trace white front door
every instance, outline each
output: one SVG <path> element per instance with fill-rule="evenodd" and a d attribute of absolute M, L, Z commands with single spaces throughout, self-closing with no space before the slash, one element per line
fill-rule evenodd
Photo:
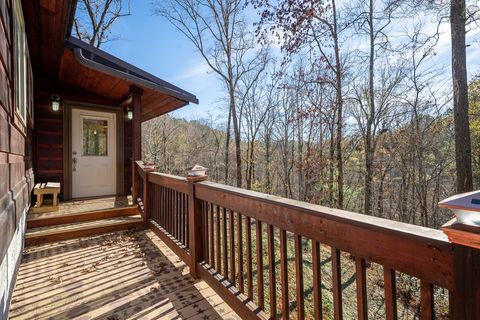
<path fill-rule="evenodd" d="M 116 193 L 117 153 L 116 147 L 116 117 L 115 113 L 93 111 L 80 109 L 72 109 L 72 198 L 79 198 L 117 194 Z"/>

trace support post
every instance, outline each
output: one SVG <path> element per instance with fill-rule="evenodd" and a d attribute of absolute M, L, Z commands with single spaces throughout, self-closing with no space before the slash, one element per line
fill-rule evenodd
<path fill-rule="evenodd" d="M 132 197 L 135 204 L 137 202 L 138 194 L 139 183 L 140 183 L 138 174 L 136 171 L 136 161 L 141 159 L 141 101 L 142 91 L 139 87 L 132 86 L 130 89 L 133 113 L 132 126 Z"/>
<path fill-rule="evenodd" d="M 472 226 L 460 223 L 453 219 L 443 226 L 442 229 L 447 235 L 453 246 L 454 258 L 453 262 L 454 266 L 453 274 L 454 278 L 454 290 L 450 294 L 450 318 L 456 320 L 475 320 L 480 319 L 480 228 L 476 226 Z"/>
<path fill-rule="evenodd" d="M 203 232 L 202 205 L 200 200 L 195 197 L 195 183 L 202 181 L 207 180 L 209 176 L 203 176 L 191 177 L 187 177 L 188 185 L 188 204 L 189 234 L 190 274 L 195 278 L 199 278 L 198 267 L 197 263 L 203 261 Z"/>

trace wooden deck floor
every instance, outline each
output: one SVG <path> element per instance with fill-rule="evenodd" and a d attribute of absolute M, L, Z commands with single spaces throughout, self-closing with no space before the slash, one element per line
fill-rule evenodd
<path fill-rule="evenodd" d="M 58 242 L 29 248 L 25 251 L 10 309 L 10 319 L 106 319 L 110 320 L 131 319 L 240 319 L 204 281 L 196 280 L 189 276 L 187 266 L 160 240 L 149 230 L 143 231 L 110 233 L 105 235 Z"/>

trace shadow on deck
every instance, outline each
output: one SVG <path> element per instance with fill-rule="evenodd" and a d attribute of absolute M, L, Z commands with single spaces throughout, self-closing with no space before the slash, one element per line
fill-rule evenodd
<path fill-rule="evenodd" d="M 10 310 L 10 319 L 185 319 L 240 319 L 204 281 L 193 279 L 188 273 L 188 266 L 150 231 L 136 231 L 134 232 L 119 232 L 98 236 L 64 241 L 26 248 L 17 281 Z"/>

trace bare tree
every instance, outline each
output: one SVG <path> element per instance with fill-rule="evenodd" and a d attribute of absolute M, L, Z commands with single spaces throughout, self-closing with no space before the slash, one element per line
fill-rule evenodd
<path fill-rule="evenodd" d="M 97 48 L 100 48 L 102 44 L 117 39 L 117 37 L 112 34 L 111 29 L 112 25 L 120 18 L 130 15 L 130 0 L 80 0 L 78 2 L 76 15 L 74 21 L 74 28 L 76 36 L 83 41 L 84 41 Z"/>
<path fill-rule="evenodd" d="M 264 40 L 271 41 L 273 30 L 274 40 L 282 44 L 282 49 L 289 55 L 297 53 L 304 49 L 310 51 L 312 57 L 317 58 L 312 62 L 326 65 L 331 71 L 330 76 L 322 80 L 328 83 L 335 89 L 336 95 L 336 129 L 335 150 L 337 177 L 337 206 L 342 209 L 344 205 L 344 185 L 342 141 L 343 140 L 344 120 L 343 110 L 344 102 L 343 90 L 344 64 L 341 55 L 341 43 L 340 34 L 342 30 L 340 26 L 338 9 L 336 0 L 322 0 L 318 1 L 302 0 L 284 0 L 280 1 L 262 0 L 254 0 L 255 7 L 262 9 L 259 32 Z"/>
<path fill-rule="evenodd" d="M 240 104 L 241 116 L 244 121 L 241 121 L 242 131 L 246 134 L 247 144 L 246 161 L 245 172 L 246 188 L 251 189 L 255 176 L 254 171 L 256 163 L 256 148 L 258 136 L 263 125 L 267 117 L 274 107 L 274 93 L 279 79 L 272 76 L 275 70 L 265 70 L 266 65 L 260 65 L 256 73 L 252 72 L 249 77 L 244 77 L 241 81 L 238 88 L 238 92 Z"/>
<path fill-rule="evenodd" d="M 253 70 L 257 70 L 258 64 L 264 64 L 264 52 L 258 52 L 252 56 L 250 53 L 255 53 L 255 43 L 253 35 L 248 32 L 244 18 L 243 11 L 245 5 L 243 0 L 223 0 L 219 1 L 209 0 L 171 0 L 158 2 L 154 13 L 164 17 L 193 43 L 208 65 L 222 80 L 228 92 L 230 117 L 228 121 L 232 121 L 234 134 L 236 157 L 236 183 L 237 187 L 242 187 L 242 168 L 241 137 L 238 112 L 237 111 L 236 92 L 240 79 Z M 229 130 L 227 128 L 226 153 L 229 149 L 228 138 Z M 229 176 L 226 172 L 226 183 Z M 228 159 L 228 152 L 225 158 Z"/>

